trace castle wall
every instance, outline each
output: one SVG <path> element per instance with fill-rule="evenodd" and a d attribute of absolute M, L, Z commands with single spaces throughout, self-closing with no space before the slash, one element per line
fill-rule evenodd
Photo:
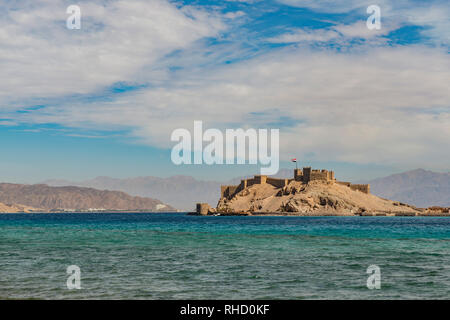
<path fill-rule="evenodd" d="M 267 183 L 274 186 L 278 188 L 281 188 L 287 186 L 289 182 L 289 179 L 280 179 L 267 177 Z"/>
<path fill-rule="evenodd" d="M 324 181 L 328 181 L 329 179 L 329 175 L 328 171 L 324 170 L 312 170 L 310 174 L 310 178 L 309 181 L 320 180 Z"/>
<path fill-rule="evenodd" d="M 220 197 L 223 198 L 224 198 L 228 188 L 228 186 L 221 186 L 221 190 Z"/>
<path fill-rule="evenodd" d="M 370 185 L 368 184 L 352 184 L 349 182 L 337 181 L 338 184 L 346 186 L 355 191 L 359 191 L 363 192 L 367 194 L 370 194 Z"/>
<path fill-rule="evenodd" d="M 255 184 L 257 183 L 255 178 L 250 178 L 252 179 L 246 179 L 247 181 L 247 187 L 251 187 L 250 186 Z"/>
<path fill-rule="evenodd" d="M 234 195 L 237 191 L 239 189 L 240 185 L 236 185 L 238 186 L 229 186 L 228 190 L 229 194 L 229 196 L 230 196 Z"/>
<path fill-rule="evenodd" d="M 369 194 L 370 192 L 370 185 L 368 184 L 351 184 L 350 187 L 351 189 L 356 191 L 360 191 L 364 193 Z"/>
<path fill-rule="evenodd" d="M 235 194 L 241 186 L 242 182 L 240 185 L 233 185 L 221 186 L 221 198 L 228 198 Z"/>
<path fill-rule="evenodd" d="M 308 182 L 311 180 L 311 167 L 304 167 L 303 170 L 303 182 L 307 183 Z"/>
<path fill-rule="evenodd" d="M 267 176 L 265 175 L 256 175 L 254 176 L 255 184 L 265 184 L 267 181 Z"/>
<path fill-rule="evenodd" d="M 265 184 L 267 183 L 278 188 L 282 188 L 288 185 L 292 181 L 301 181 L 306 184 L 310 181 L 317 181 L 317 180 L 337 183 L 348 187 L 356 191 L 360 191 L 369 194 L 370 192 L 370 185 L 366 184 L 351 184 L 350 182 L 340 181 L 336 181 L 334 171 L 329 171 L 324 169 L 320 170 L 312 170 L 311 167 L 305 167 L 302 169 L 294 169 L 294 179 L 284 179 L 272 178 L 265 175 L 256 175 L 252 178 L 248 179 L 243 179 L 239 185 L 233 185 L 221 186 L 221 198 L 230 198 L 235 194 L 255 184 Z"/>
<path fill-rule="evenodd" d="M 297 181 L 303 181 L 303 171 L 300 169 L 295 169 L 294 172 L 294 180 Z"/>

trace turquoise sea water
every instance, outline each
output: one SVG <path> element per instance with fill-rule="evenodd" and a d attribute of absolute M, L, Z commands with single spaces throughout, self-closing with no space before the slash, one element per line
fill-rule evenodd
<path fill-rule="evenodd" d="M 29 299 L 450 299 L 450 218 L 400 217 L 199 217 L 182 214 L 102 214 L 0 214 L 0 299 L 24 298 Z M 369 290 L 366 285 L 368 265 L 377 264 L 381 269 L 381 290 Z M 71 264 L 81 268 L 81 290 L 68 290 L 66 284 L 67 276 L 66 269 Z"/>

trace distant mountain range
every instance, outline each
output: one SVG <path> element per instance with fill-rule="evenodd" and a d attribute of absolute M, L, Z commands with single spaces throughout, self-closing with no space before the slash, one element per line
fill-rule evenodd
<path fill-rule="evenodd" d="M 190 176 L 180 176 L 165 178 L 160 178 L 151 176 L 121 179 L 106 177 L 97 177 L 93 179 L 80 182 L 76 182 L 64 180 L 50 180 L 42 182 L 52 186 L 70 186 L 89 187 L 104 190 L 117 190 L 122 191 L 134 196 L 149 197 L 158 199 L 173 206 L 178 209 L 186 211 L 194 211 L 195 202 L 206 202 L 216 205 L 219 199 L 221 182 L 213 182 L 197 180 Z"/>
<path fill-rule="evenodd" d="M 119 190 L 135 196 L 156 198 L 181 210 L 192 211 L 196 202 L 206 202 L 215 207 L 219 199 L 221 185 L 239 183 L 240 178 L 236 178 L 226 182 L 208 181 L 201 181 L 189 176 L 174 176 L 167 178 L 161 178 L 148 176 L 134 178 L 120 179 L 105 177 L 98 177 L 94 179 L 81 182 L 75 182 L 63 180 L 48 180 L 43 183 L 54 186 L 62 186 L 73 185 L 83 187 L 90 187 L 103 190 Z M 377 196 L 410 204 L 420 207 L 439 206 L 450 206 L 450 173 L 438 173 L 421 169 L 414 170 L 364 182 L 371 184 L 371 192 Z M 281 169 L 275 177 L 292 178 L 292 169 Z"/>
<path fill-rule="evenodd" d="M 57 187 L 41 184 L 31 185 L 0 183 L 0 203 L 9 204 L 18 204 L 46 210 L 64 209 L 77 210 L 97 209 L 124 210 L 167 211 L 174 211 L 174 208 L 155 199 L 132 196 L 120 191 L 116 191 L 98 190 L 91 188 L 72 186 Z"/>
<path fill-rule="evenodd" d="M 378 196 L 414 205 L 418 207 L 440 206 L 445 207 L 450 207 L 450 173 L 439 173 L 417 168 L 416 170 L 408 171 L 403 173 L 395 174 L 382 178 L 380 178 L 369 181 L 372 193 Z"/>

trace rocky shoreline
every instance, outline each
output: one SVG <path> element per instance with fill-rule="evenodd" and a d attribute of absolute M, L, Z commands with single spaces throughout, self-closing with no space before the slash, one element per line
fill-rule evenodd
<path fill-rule="evenodd" d="M 441 212 L 437 213 L 421 212 L 416 213 L 412 212 L 367 212 L 356 214 L 345 214 L 333 212 L 313 212 L 309 213 L 289 212 L 222 212 L 222 213 L 213 211 L 206 215 L 195 212 L 188 212 L 188 215 L 199 216 L 281 216 L 314 217 L 333 217 L 337 216 L 346 217 L 378 217 L 382 216 L 393 217 L 412 217 L 416 216 L 421 217 L 450 217 L 450 212 Z"/>

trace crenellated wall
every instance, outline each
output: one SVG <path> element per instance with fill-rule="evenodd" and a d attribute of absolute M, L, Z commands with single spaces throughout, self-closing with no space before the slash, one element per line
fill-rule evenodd
<path fill-rule="evenodd" d="M 248 187 L 257 183 L 255 178 L 250 178 L 252 179 L 246 179 L 246 181 L 247 187 Z"/>
<path fill-rule="evenodd" d="M 369 194 L 370 192 L 370 185 L 368 184 L 351 184 L 350 187 L 351 189 L 356 191 L 360 191 L 364 193 Z"/>
<path fill-rule="evenodd" d="M 295 181 L 301 181 L 305 183 L 307 183 L 311 181 L 318 181 L 316 180 L 334 182 L 335 180 L 334 171 L 329 171 L 324 169 L 320 170 L 315 169 L 311 169 L 311 167 L 304 167 L 303 170 L 299 169 L 295 169 L 294 172 L 294 177 Z"/>
<path fill-rule="evenodd" d="M 294 180 L 297 181 L 303 181 L 303 173 L 302 169 L 295 169 L 294 172 Z"/>
<path fill-rule="evenodd" d="M 338 184 L 346 186 L 353 190 L 358 191 L 365 192 L 363 193 L 369 194 L 370 192 L 370 185 L 368 184 L 351 184 L 350 182 L 338 181 L 337 182 Z"/>
<path fill-rule="evenodd" d="M 240 185 L 233 185 L 221 186 L 221 198 L 229 198 L 235 194 L 237 192 L 241 190 L 237 190 L 242 186 L 242 181 Z"/>
<path fill-rule="evenodd" d="M 310 178 L 309 181 L 319 180 L 328 181 L 329 179 L 329 175 L 327 170 L 312 170 L 310 174 Z"/>
<path fill-rule="evenodd" d="M 311 167 L 304 167 L 303 170 L 303 177 L 302 181 L 306 183 L 310 181 L 311 175 Z"/>
<path fill-rule="evenodd" d="M 344 185 L 348 187 L 350 187 L 351 183 L 349 182 L 340 181 L 336 181 L 337 184 Z"/>
<path fill-rule="evenodd" d="M 255 184 L 265 184 L 267 181 L 267 176 L 265 175 L 256 175 L 254 176 Z"/>
<path fill-rule="evenodd" d="M 287 186 L 289 182 L 289 179 L 282 179 L 272 178 L 268 177 L 267 179 L 267 183 L 274 186 L 278 188 L 281 188 Z"/>

